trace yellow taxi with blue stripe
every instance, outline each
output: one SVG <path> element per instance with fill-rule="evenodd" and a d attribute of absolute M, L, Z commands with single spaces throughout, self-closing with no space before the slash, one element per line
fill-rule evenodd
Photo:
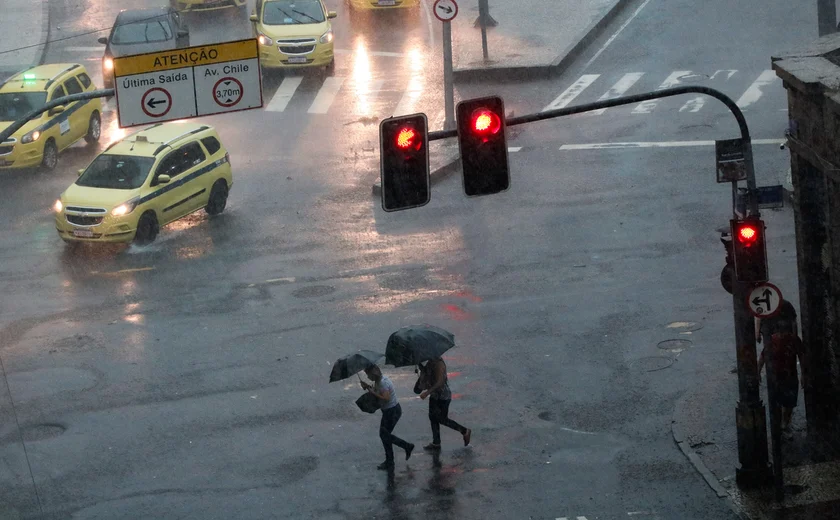
<path fill-rule="evenodd" d="M 265 69 L 325 67 L 327 73 L 334 73 L 334 36 L 330 20 L 338 15 L 333 11 L 329 11 L 322 0 L 256 0 L 255 10 L 250 19 L 253 25 L 254 34 L 260 45 L 260 64 Z"/>
<path fill-rule="evenodd" d="M 420 0 L 349 0 L 350 7 L 354 9 L 365 10 L 376 10 L 399 9 L 416 9 L 420 7 Z"/>
<path fill-rule="evenodd" d="M 229 156 L 214 127 L 192 123 L 161 123 L 131 135 L 111 145 L 93 160 L 89 166 L 79 172 L 80 176 L 60 197 L 54 204 L 56 230 L 65 242 L 135 242 L 145 244 L 153 241 L 162 226 L 202 209 L 210 215 L 218 215 L 225 209 L 232 182 L 232 174 Z"/>
<path fill-rule="evenodd" d="M 54 169 L 57 165 L 60 152 L 82 139 L 92 144 L 98 142 L 101 134 L 101 99 L 78 101 L 56 107 L 27 122 L 21 129 L 0 144 L 0 169 L 42 167 L 48 170 Z M 84 67 L 79 64 L 51 64 L 37 66 L 21 72 L 0 83 L 0 130 L 7 128 L 15 121 L 32 111 L 43 107 L 49 102 L 69 95 L 96 90 Z"/>

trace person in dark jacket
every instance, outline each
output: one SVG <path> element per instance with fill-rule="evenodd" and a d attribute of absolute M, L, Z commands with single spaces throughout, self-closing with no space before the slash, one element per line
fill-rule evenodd
<path fill-rule="evenodd" d="M 429 398 L 429 416 L 433 437 L 432 443 L 424 447 L 425 450 L 436 451 L 441 449 L 440 425 L 446 426 L 461 433 L 465 446 L 469 445 L 471 438 L 471 431 L 448 417 L 448 412 L 452 397 L 448 382 L 446 364 L 440 357 L 426 362 L 425 366 L 419 365 L 420 375 L 415 386 L 415 393 L 420 393 L 421 399 Z"/>
<path fill-rule="evenodd" d="M 392 470 L 394 466 L 394 459 L 393 444 L 405 449 L 406 461 L 410 458 L 415 445 L 396 436 L 392 433 L 402 414 L 394 386 L 390 379 L 383 375 L 379 367 L 374 365 L 364 370 L 366 375 L 373 381 L 374 385 L 361 381 L 362 388 L 377 397 L 380 401 L 382 414 L 379 431 L 379 435 L 385 451 L 386 460 L 376 468 L 383 470 Z"/>

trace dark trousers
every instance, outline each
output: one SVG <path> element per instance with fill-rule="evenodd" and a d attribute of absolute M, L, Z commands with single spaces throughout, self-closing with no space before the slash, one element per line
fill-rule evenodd
<path fill-rule="evenodd" d="M 386 455 L 386 462 L 394 463 L 393 445 L 395 444 L 399 447 L 407 450 L 410 444 L 392 434 L 395 427 L 401 417 L 401 406 L 398 404 L 390 409 L 382 409 L 382 414 L 379 433 Z"/>
<path fill-rule="evenodd" d="M 441 444 L 440 435 L 440 424 L 460 432 L 462 435 L 466 433 L 467 429 L 448 417 L 448 411 L 451 400 L 442 400 L 429 398 L 429 415 L 433 436 L 433 444 Z"/>

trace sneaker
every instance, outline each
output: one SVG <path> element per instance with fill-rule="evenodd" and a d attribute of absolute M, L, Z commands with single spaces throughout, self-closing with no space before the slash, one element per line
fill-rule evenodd
<path fill-rule="evenodd" d="M 394 463 L 389 461 L 386 461 L 377 466 L 378 471 L 379 470 L 389 470 L 394 468 Z"/>
<path fill-rule="evenodd" d="M 409 444 L 408 448 L 404 451 L 406 451 L 406 460 L 409 460 L 413 451 L 415 447 L 415 445 L 413 444 Z"/>
<path fill-rule="evenodd" d="M 441 450 L 441 445 L 439 444 L 431 443 L 427 445 L 422 448 L 427 451 L 437 451 Z"/>
<path fill-rule="evenodd" d="M 463 434 L 464 444 L 464 446 L 468 446 L 470 444 L 471 436 L 471 429 L 467 429 L 466 433 Z"/>

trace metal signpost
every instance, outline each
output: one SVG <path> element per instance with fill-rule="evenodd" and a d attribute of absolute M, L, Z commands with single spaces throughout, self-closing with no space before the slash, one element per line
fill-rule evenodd
<path fill-rule="evenodd" d="M 445 112 L 445 119 L 444 126 L 447 130 L 455 128 L 454 99 L 454 84 L 451 29 L 451 21 L 458 15 L 458 6 L 455 0 L 436 0 L 433 6 L 433 12 L 436 18 L 443 23 L 443 38 L 444 72 Z"/>
<path fill-rule="evenodd" d="M 257 108 L 263 105 L 258 47 L 255 38 L 239 41 L 124 57 L 114 59 L 115 86 L 119 126 L 127 127 Z"/>

